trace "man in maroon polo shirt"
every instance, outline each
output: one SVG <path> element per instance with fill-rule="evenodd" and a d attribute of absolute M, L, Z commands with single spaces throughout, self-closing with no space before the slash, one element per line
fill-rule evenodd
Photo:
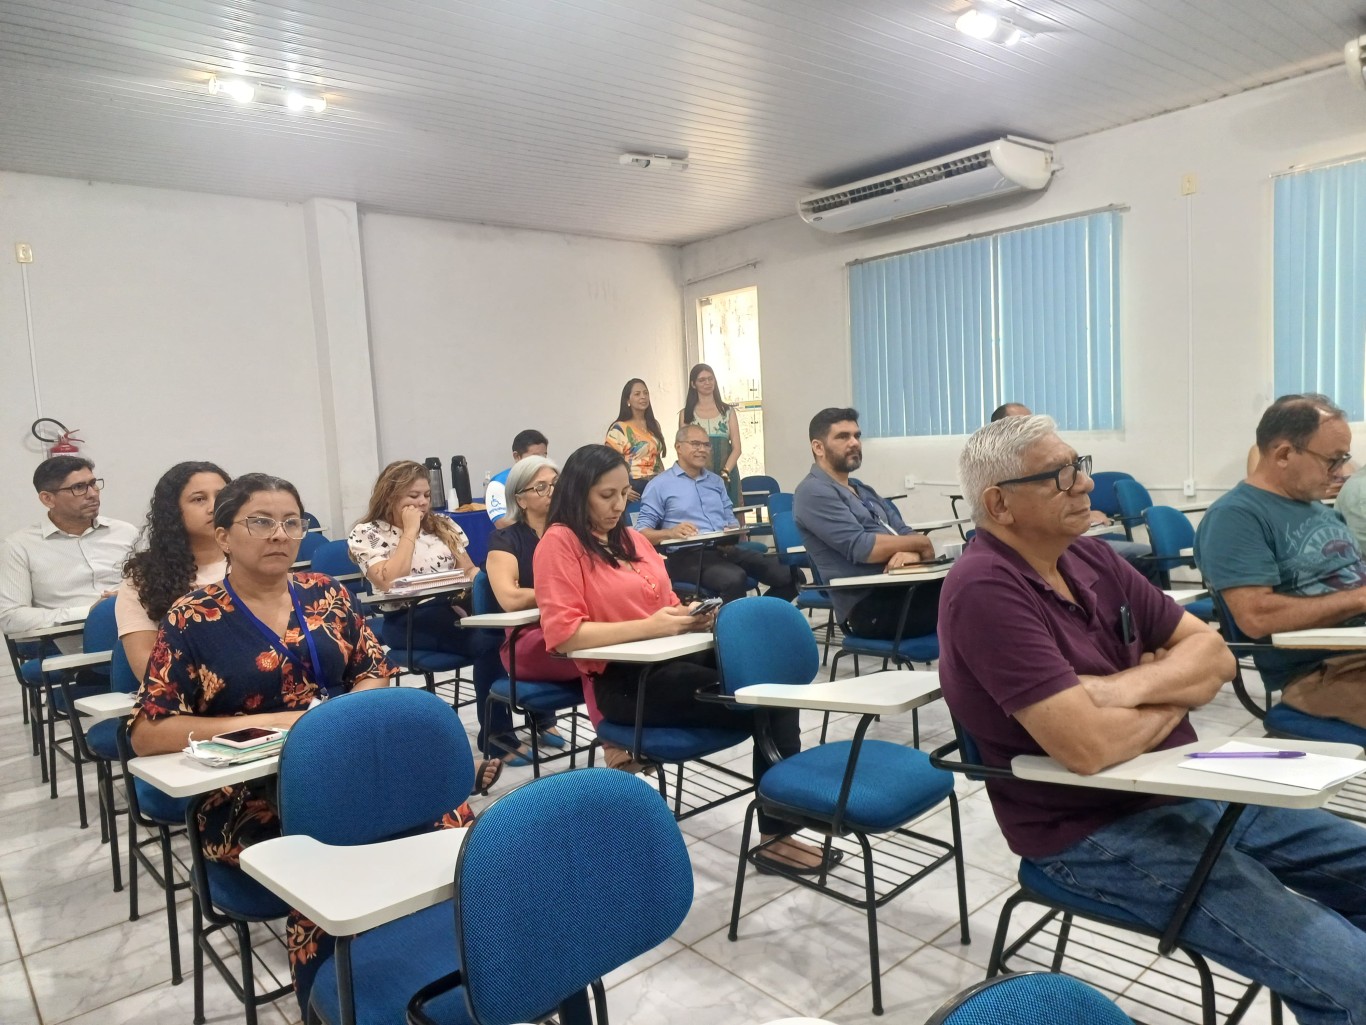
<path fill-rule="evenodd" d="M 1234 658 L 1217 634 L 1175 604 L 1102 541 L 1082 536 L 1090 523 L 1090 462 L 1059 437 L 1051 417 L 1019 415 L 988 424 L 970 438 L 960 458 L 960 479 L 978 531 L 942 588 L 939 619 L 941 683 L 945 700 L 988 764 L 1005 767 L 1015 755 L 1047 753 L 1076 773 L 1091 774 L 1145 752 L 1176 746 L 1196 739 L 1186 712 L 1209 702 L 1234 672 Z M 1182 942 L 1280 994 L 1302 1023 L 1366 1022 L 1366 831 L 1326 812 L 1249 808 L 1240 818 L 1182 933 Z M 1032 861 L 1063 889 L 1119 907 L 1159 930 L 1166 925 L 1222 810 L 1217 804 L 1010 780 L 988 780 L 987 790 L 1000 826 L 1013 851 Z"/>

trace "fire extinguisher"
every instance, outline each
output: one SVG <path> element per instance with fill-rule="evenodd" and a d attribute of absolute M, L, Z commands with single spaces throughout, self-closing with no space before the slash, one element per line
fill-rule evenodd
<path fill-rule="evenodd" d="M 79 453 L 78 445 L 84 443 L 77 434 L 78 429 L 69 429 L 61 422 L 51 418 L 41 418 L 31 424 L 31 434 L 44 445 L 48 456 Z M 46 425 L 56 429 L 55 436 L 49 436 L 51 430 Z"/>

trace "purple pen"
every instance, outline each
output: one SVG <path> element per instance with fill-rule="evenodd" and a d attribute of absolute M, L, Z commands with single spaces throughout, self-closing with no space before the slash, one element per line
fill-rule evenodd
<path fill-rule="evenodd" d="M 1187 758 L 1204 759 L 1227 759 L 1266 758 L 1279 759 L 1304 757 L 1306 752 L 1298 750 L 1267 750 L 1254 752 L 1226 751 L 1193 752 L 1186 755 Z"/>

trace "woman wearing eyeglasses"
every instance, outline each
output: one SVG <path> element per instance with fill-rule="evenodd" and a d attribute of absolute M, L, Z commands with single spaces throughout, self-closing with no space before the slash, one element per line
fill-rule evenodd
<path fill-rule="evenodd" d="M 351 602 L 347 589 L 326 575 L 290 572 L 307 527 L 297 489 L 285 480 L 254 472 L 237 478 L 217 493 L 213 517 L 216 540 L 229 565 L 223 581 L 196 589 L 173 603 L 160 627 L 130 727 L 131 744 L 138 755 L 178 752 L 194 741 L 246 728 L 288 729 L 317 702 L 343 693 L 384 687 L 397 670 L 386 661 L 383 649 Z M 201 806 L 197 821 L 206 858 L 235 867 L 245 846 L 280 835 L 272 783 L 259 781 L 214 792 Z M 330 940 L 315 925 L 293 911 L 287 933 L 297 992 L 305 1009 L 313 974 L 329 950 Z M 442 826 L 467 825 L 473 817 L 464 804 L 444 819 Z M 481 765 L 478 779 L 486 785 L 494 768 Z"/>
<path fill-rule="evenodd" d="M 216 498 L 232 478 L 213 462 L 180 462 L 165 472 L 155 485 L 148 515 L 133 554 L 127 559 L 115 606 L 118 633 L 130 666 L 140 681 L 145 673 L 160 621 L 175 601 L 197 587 L 222 581 L 228 566 L 217 539 L 214 520 Z"/>
<path fill-rule="evenodd" d="M 413 460 L 394 461 L 382 471 L 374 487 L 367 512 L 348 537 L 348 552 L 377 592 L 388 591 L 401 577 L 462 570 L 470 580 L 480 571 L 467 554 L 468 537 L 453 521 L 430 510 L 430 486 L 426 468 Z M 512 732 L 512 719 L 505 705 L 495 702 L 488 722 L 487 693 L 501 673 L 496 635 L 484 630 L 463 630 L 458 622 L 469 611 L 453 598 L 437 598 L 412 607 L 382 609 L 384 642 L 394 651 L 407 651 L 410 616 L 413 649 L 451 653 L 471 660 L 479 729 L 478 745 L 481 752 L 508 752 L 500 760 L 507 765 L 529 765 L 529 751 L 523 751 Z"/>
<path fill-rule="evenodd" d="M 732 506 L 741 506 L 740 475 L 736 469 L 742 450 L 738 419 L 734 407 L 724 401 L 713 369 L 704 362 L 693 367 L 689 375 L 689 387 L 684 409 L 679 413 L 679 428 L 695 424 L 706 432 L 711 443 L 711 458 L 709 469 L 724 481 Z"/>
<path fill-rule="evenodd" d="M 548 524 L 548 514 L 558 474 L 557 465 L 543 456 L 525 456 L 513 465 L 506 483 L 507 509 L 505 525 L 489 534 L 486 567 L 491 587 L 500 606 L 506 611 L 518 611 L 536 607 L 533 564 L 534 552 Z M 576 682 L 580 676 L 573 662 L 548 654 L 540 627 L 536 625 L 519 630 L 515 654 L 518 680 Z M 567 743 L 551 720 L 541 728 L 541 742 L 561 749 Z M 510 670 L 509 647 L 512 630 L 500 649 L 503 667 Z"/>

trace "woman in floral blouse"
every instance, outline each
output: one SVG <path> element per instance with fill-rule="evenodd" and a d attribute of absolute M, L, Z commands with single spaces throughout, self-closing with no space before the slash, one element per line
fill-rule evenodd
<path fill-rule="evenodd" d="M 247 727 L 289 728 L 315 704 L 344 692 L 383 687 L 396 671 L 386 660 L 381 646 L 351 603 L 346 589 L 326 575 L 289 572 L 306 529 L 298 492 L 288 481 L 255 472 L 238 478 L 218 493 L 214 514 L 215 533 L 229 563 L 226 579 L 191 592 L 174 603 L 161 624 L 129 732 L 133 748 L 140 755 L 176 752 L 196 740 Z M 272 779 L 227 788 L 210 796 L 201 806 L 198 822 L 207 858 L 235 866 L 245 846 L 280 834 Z M 318 966 L 331 949 L 331 939 L 298 912 L 291 912 L 288 933 L 291 965 L 302 1006 L 307 1007 L 308 990 Z M 473 818 L 464 804 L 433 827 L 467 825 Z M 481 784 L 491 771 L 481 766 Z"/>
<path fill-rule="evenodd" d="M 623 388 L 618 416 L 607 431 L 604 444 L 618 452 L 627 463 L 630 477 L 629 501 L 638 501 L 650 479 L 664 470 L 666 447 L 662 429 L 653 411 L 648 387 L 642 379 L 630 379 Z"/>

